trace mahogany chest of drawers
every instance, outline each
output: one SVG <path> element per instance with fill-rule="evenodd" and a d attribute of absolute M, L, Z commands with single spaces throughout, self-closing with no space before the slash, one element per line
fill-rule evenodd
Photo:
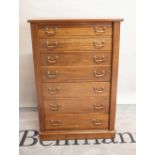
<path fill-rule="evenodd" d="M 40 125 L 40 139 L 45 140 L 71 139 L 108 138 L 113 138 L 115 135 L 115 115 L 116 103 L 117 81 L 118 63 L 119 43 L 120 23 L 122 19 L 81 19 L 76 20 L 67 19 L 63 20 L 29 20 L 31 26 L 32 42 L 34 63 L 37 93 Z"/>

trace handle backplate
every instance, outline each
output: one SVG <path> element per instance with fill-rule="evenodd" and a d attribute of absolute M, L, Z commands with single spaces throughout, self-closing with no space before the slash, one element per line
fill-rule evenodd
<path fill-rule="evenodd" d="M 104 77 L 105 73 L 105 71 L 103 69 L 101 72 L 97 72 L 95 69 L 94 74 L 94 76 L 98 78 Z"/>
<path fill-rule="evenodd" d="M 98 125 L 102 125 L 103 124 L 103 120 L 99 120 L 95 119 L 93 121 L 93 125 L 96 125 L 94 126 Z"/>
<path fill-rule="evenodd" d="M 97 34 L 101 34 L 105 33 L 106 29 L 106 26 L 94 26 L 94 32 Z"/>
<path fill-rule="evenodd" d="M 58 62 L 59 56 L 51 57 L 52 56 L 47 56 L 47 62 L 50 64 L 54 64 Z"/>
<path fill-rule="evenodd" d="M 57 41 L 53 42 L 46 41 L 46 48 L 51 49 L 53 49 L 57 47 L 58 46 L 58 42 Z"/>
<path fill-rule="evenodd" d="M 55 27 L 51 28 L 45 27 L 45 34 L 48 36 L 52 36 L 56 34 L 56 32 L 57 28 Z"/>
<path fill-rule="evenodd" d="M 94 87 L 94 92 L 97 93 L 103 93 L 104 92 L 104 88 L 102 87 L 98 88 Z"/>
<path fill-rule="evenodd" d="M 94 110 L 100 110 L 104 109 L 104 104 L 96 104 L 96 102 L 93 106 Z"/>
<path fill-rule="evenodd" d="M 50 110 L 53 111 L 58 111 L 60 109 L 61 105 L 59 104 L 55 104 L 57 105 L 53 104 L 48 105 L 50 106 Z"/>
<path fill-rule="evenodd" d="M 59 92 L 59 88 L 48 88 L 48 94 L 53 95 L 60 93 Z"/>
<path fill-rule="evenodd" d="M 63 121 L 62 123 L 62 120 L 50 120 L 51 125 L 54 126 L 58 126 L 62 125 Z"/>
<path fill-rule="evenodd" d="M 104 46 L 104 41 L 94 41 L 93 44 L 94 48 L 103 48 Z"/>
<path fill-rule="evenodd" d="M 49 79 L 56 78 L 58 74 L 58 71 L 49 71 L 48 70 L 47 75 Z"/>
<path fill-rule="evenodd" d="M 97 64 L 103 63 L 105 59 L 104 55 L 103 55 L 99 57 L 98 58 L 95 54 L 94 58 L 94 62 Z"/>

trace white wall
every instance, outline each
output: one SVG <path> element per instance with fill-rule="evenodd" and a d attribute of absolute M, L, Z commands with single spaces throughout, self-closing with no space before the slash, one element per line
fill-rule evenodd
<path fill-rule="evenodd" d="M 135 66 L 136 62 L 135 57 L 136 57 L 135 50 L 135 26 L 136 22 L 135 15 L 135 0 L 20 0 L 20 106 L 36 106 L 36 101 L 34 79 L 34 73 L 33 64 L 31 43 L 30 28 L 28 22 L 27 24 L 27 19 L 40 18 L 109 18 L 117 17 L 120 18 L 124 18 L 124 21 L 121 26 L 120 55 L 118 89 L 118 104 L 135 104 L 135 71 L 136 73 Z"/>

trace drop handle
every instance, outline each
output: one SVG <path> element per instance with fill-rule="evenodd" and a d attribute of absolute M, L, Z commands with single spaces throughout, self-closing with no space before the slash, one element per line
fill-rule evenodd
<path fill-rule="evenodd" d="M 48 71 L 47 74 L 48 78 L 52 79 L 50 78 L 56 78 L 58 74 L 58 71 Z"/>
<path fill-rule="evenodd" d="M 103 121 L 102 120 L 98 120 L 94 119 L 93 121 L 93 125 L 102 125 L 103 123 Z"/>
<path fill-rule="evenodd" d="M 53 64 L 57 63 L 59 58 L 59 56 L 56 56 L 53 58 L 49 56 L 47 58 L 48 63 Z"/>
<path fill-rule="evenodd" d="M 105 33 L 106 27 L 104 26 L 94 26 L 94 31 L 95 33 L 99 33 L 100 34 L 101 33 Z"/>
<path fill-rule="evenodd" d="M 95 110 L 99 110 L 104 109 L 104 105 L 102 104 L 99 105 L 95 104 L 93 105 L 94 109 Z"/>
<path fill-rule="evenodd" d="M 62 125 L 62 120 L 50 120 L 51 125 L 54 126 L 58 126 Z"/>
<path fill-rule="evenodd" d="M 48 49 L 52 49 L 57 47 L 58 45 L 58 43 L 56 42 L 51 42 L 51 43 L 48 41 L 46 41 L 46 46 Z"/>
<path fill-rule="evenodd" d="M 98 78 L 103 77 L 105 75 L 105 71 L 103 69 L 101 72 L 97 72 L 95 69 L 94 74 L 94 76 Z"/>
<path fill-rule="evenodd" d="M 60 109 L 61 105 L 59 104 L 55 105 L 51 104 L 49 105 L 51 110 L 54 111 L 58 111 Z"/>
<path fill-rule="evenodd" d="M 99 41 L 101 42 L 97 41 L 99 42 L 95 41 L 93 43 L 94 48 L 103 48 L 104 46 L 104 41 Z"/>
<path fill-rule="evenodd" d="M 55 35 L 56 33 L 57 28 L 55 27 L 48 29 L 50 28 L 46 27 L 45 30 L 46 35 L 49 36 Z"/>
<path fill-rule="evenodd" d="M 94 91 L 96 93 L 103 93 L 104 92 L 104 88 L 103 87 L 99 88 L 96 88 L 95 86 Z"/>
<path fill-rule="evenodd" d="M 105 58 L 103 55 L 101 57 L 97 57 L 95 54 L 94 58 L 94 62 L 97 63 L 103 63 Z"/>
<path fill-rule="evenodd" d="M 60 93 L 59 92 L 59 88 L 48 88 L 48 94 L 53 95 Z"/>

